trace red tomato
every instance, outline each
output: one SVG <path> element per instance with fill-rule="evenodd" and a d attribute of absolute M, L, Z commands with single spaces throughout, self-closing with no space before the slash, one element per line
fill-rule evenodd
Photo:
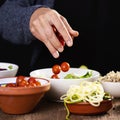
<path fill-rule="evenodd" d="M 32 77 L 31 76 L 28 80 L 28 83 L 36 83 L 36 79 Z"/>
<path fill-rule="evenodd" d="M 21 80 L 23 81 L 19 82 L 18 87 L 26 87 L 30 84 L 25 80 Z"/>
<path fill-rule="evenodd" d="M 53 79 L 59 79 L 58 75 L 56 74 L 54 74 L 50 77 Z"/>
<path fill-rule="evenodd" d="M 35 86 L 33 87 L 37 86 L 41 86 L 41 83 L 38 81 L 33 77 L 30 77 L 27 81 L 25 77 L 26 76 L 18 76 L 16 79 L 16 83 L 10 83 L 6 84 L 6 87 L 26 87 Z"/>
<path fill-rule="evenodd" d="M 52 72 L 55 74 L 59 74 L 61 70 L 61 69 L 60 65 L 57 65 L 57 64 L 52 67 Z"/>
<path fill-rule="evenodd" d="M 28 80 L 29 86 L 28 84 L 29 88 L 31 86 L 35 86 L 33 87 L 37 86 L 41 86 L 41 83 L 34 78 L 32 77 L 31 76 Z"/>
<path fill-rule="evenodd" d="M 62 36 L 59 36 L 58 38 L 62 45 L 65 46 L 65 42 Z"/>
<path fill-rule="evenodd" d="M 29 82 L 28 87 L 36 87 L 37 86 L 36 83 L 30 83 Z"/>
<path fill-rule="evenodd" d="M 6 87 L 16 87 L 16 84 L 14 83 L 10 83 L 6 84 Z"/>
<path fill-rule="evenodd" d="M 53 29 L 58 39 L 61 43 L 64 47 L 65 46 L 65 42 L 63 38 L 54 26 Z"/>
<path fill-rule="evenodd" d="M 67 62 L 63 62 L 61 65 L 61 69 L 63 72 L 67 72 L 70 68 L 70 64 Z"/>
<path fill-rule="evenodd" d="M 25 76 L 18 76 L 16 79 L 16 84 L 19 85 L 19 83 L 23 81 L 25 78 Z"/>
<path fill-rule="evenodd" d="M 36 86 L 41 86 L 41 83 L 38 81 L 36 81 Z"/>

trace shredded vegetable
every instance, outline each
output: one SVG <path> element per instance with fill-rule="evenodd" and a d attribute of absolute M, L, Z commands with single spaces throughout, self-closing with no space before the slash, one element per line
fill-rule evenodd
<path fill-rule="evenodd" d="M 70 104 L 74 103 L 85 102 L 89 102 L 92 106 L 97 107 L 98 107 L 103 100 L 104 98 L 108 98 L 109 100 L 110 96 L 110 95 L 105 93 L 103 88 L 100 82 L 96 81 L 92 82 L 86 81 L 81 81 L 80 85 L 74 85 L 70 86 L 69 91 L 68 89 L 67 93 L 62 96 L 61 97 L 60 99 L 64 101 L 64 104 L 66 108 L 67 112 L 66 119 L 68 120 L 69 114 L 70 114 L 68 109 L 66 105 L 66 103 Z M 109 97 L 104 97 L 107 95 Z"/>

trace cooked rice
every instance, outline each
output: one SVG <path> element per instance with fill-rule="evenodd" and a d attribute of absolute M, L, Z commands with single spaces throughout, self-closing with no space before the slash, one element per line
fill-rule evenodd
<path fill-rule="evenodd" d="M 113 82 L 120 82 L 120 72 L 119 71 L 115 72 L 114 71 L 110 71 L 110 72 L 106 74 L 106 75 L 99 78 L 100 81 Z"/>

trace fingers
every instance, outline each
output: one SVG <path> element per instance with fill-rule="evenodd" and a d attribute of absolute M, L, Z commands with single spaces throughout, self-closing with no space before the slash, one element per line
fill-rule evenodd
<path fill-rule="evenodd" d="M 40 31 L 35 27 L 31 29 L 32 31 L 34 36 L 36 36 L 36 38 L 41 39 L 39 40 L 43 40 L 42 41 L 46 46 L 50 52 L 53 56 L 54 58 L 58 58 L 59 57 L 59 53 L 58 50 L 55 49 L 51 43 L 47 38 L 48 37 L 44 36 L 44 33 L 43 31 Z M 43 34 L 43 36 L 41 35 L 42 34 Z M 41 34 L 39 34 L 40 32 Z"/>
<path fill-rule="evenodd" d="M 33 35 L 39 40 L 44 43 L 50 52 L 53 56 L 54 58 L 58 58 L 59 56 L 59 52 L 63 52 L 64 48 L 64 46 L 65 45 L 61 44 L 65 42 L 67 46 L 71 47 L 73 44 L 73 38 L 78 36 L 79 33 L 71 28 L 66 19 L 54 10 L 52 10 L 48 8 L 41 8 L 34 12 L 33 14 L 30 21 L 30 29 Z M 61 39 L 62 37 L 62 41 L 61 43 Z M 57 35 L 56 33 L 57 31 Z"/>
<path fill-rule="evenodd" d="M 52 24 L 54 25 L 57 30 L 63 38 L 65 42 L 67 45 L 68 47 L 69 45 L 69 47 L 73 45 L 73 41 L 69 33 L 69 32 L 64 24 L 64 23 L 60 17 L 60 15 L 54 11 L 52 16 L 51 23 Z"/>
<path fill-rule="evenodd" d="M 58 39 L 57 38 L 54 31 L 52 26 L 50 26 L 48 22 L 43 18 L 39 18 L 41 19 L 36 19 L 33 23 L 31 27 L 31 31 L 35 37 L 43 42 L 46 46 L 50 52 L 53 56 L 54 58 L 58 58 L 59 56 L 59 52 L 63 52 L 64 49 L 62 45 Z"/>
<path fill-rule="evenodd" d="M 64 48 L 58 39 L 54 31 L 52 26 L 46 21 L 45 23 L 43 19 L 43 22 L 41 19 L 42 24 L 41 22 L 42 26 L 42 27 L 44 31 L 45 37 L 43 38 L 44 40 L 43 41 L 46 46 L 49 50 L 52 55 L 56 58 L 60 57 L 59 56 L 59 52 L 63 52 Z"/>
<path fill-rule="evenodd" d="M 72 37 L 75 38 L 73 37 L 78 37 L 79 33 L 78 31 L 72 29 L 68 22 L 67 21 L 62 15 L 61 18 L 64 23 L 64 24 Z"/>

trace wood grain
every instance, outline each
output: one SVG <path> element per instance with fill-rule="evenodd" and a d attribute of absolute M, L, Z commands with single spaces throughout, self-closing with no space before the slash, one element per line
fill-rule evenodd
<path fill-rule="evenodd" d="M 47 101 L 43 99 L 36 107 L 32 112 L 24 115 L 10 115 L 6 114 L 1 111 L 0 112 L 0 120 L 65 120 L 66 112 L 65 108 L 63 104 L 64 103 L 59 103 Z M 77 115 L 71 114 L 70 116 L 70 120 L 120 120 L 120 98 L 118 99 L 114 99 L 113 102 L 113 108 L 105 114 L 93 116 L 87 116 Z"/>

